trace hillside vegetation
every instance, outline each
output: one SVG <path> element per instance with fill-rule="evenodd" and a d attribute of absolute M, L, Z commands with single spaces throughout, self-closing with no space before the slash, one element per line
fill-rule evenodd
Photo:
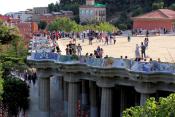
<path fill-rule="evenodd" d="M 106 4 L 107 10 L 107 20 L 112 23 L 119 27 L 121 29 L 127 29 L 132 27 L 132 22 L 130 18 L 136 16 L 143 14 L 150 11 L 162 8 L 169 8 L 173 10 L 175 10 L 175 1 L 173 0 L 96 0 L 96 2 L 104 4 Z M 85 0 L 60 0 L 60 3 L 52 3 L 48 5 L 49 10 L 50 12 L 54 11 L 65 10 L 71 10 L 74 12 L 75 16 L 74 20 L 77 22 L 79 22 L 79 5 L 81 5 L 85 4 Z"/>

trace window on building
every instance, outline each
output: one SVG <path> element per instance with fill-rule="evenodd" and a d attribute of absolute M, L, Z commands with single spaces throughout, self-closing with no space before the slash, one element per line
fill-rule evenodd
<path fill-rule="evenodd" d="M 94 14 L 93 13 L 93 10 L 90 10 L 90 15 Z"/>
<path fill-rule="evenodd" d="M 88 10 L 88 15 L 90 15 L 91 10 Z"/>
<path fill-rule="evenodd" d="M 89 10 L 85 10 L 86 14 L 87 16 L 89 12 Z"/>

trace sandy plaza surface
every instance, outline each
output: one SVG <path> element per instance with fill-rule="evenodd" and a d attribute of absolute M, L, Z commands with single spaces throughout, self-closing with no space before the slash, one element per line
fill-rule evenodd
<path fill-rule="evenodd" d="M 120 58 L 120 56 L 124 56 L 122 57 L 128 56 L 128 58 L 135 58 L 135 50 L 136 44 L 141 45 L 141 42 L 143 42 L 145 37 L 131 37 L 131 41 L 129 42 L 128 43 L 127 37 L 119 36 L 116 37 L 116 44 L 114 45 L 112 40 L 112 44 L 106 45 L 104 45 L 104 42 L 100 42 L 95 39 L 93 40 L 93 44 L 89 46 L 89 42 L 87 38 L 83 44 L 82 41 L 82 40 L 77 39 L 76 44 L 80 44 L 82 47 L 82 55 L 84 55 L 87 53 L 93 53 L 95 49 L 96 51 L 97 46 L 98 46 L 102 47 L 104 52 L 103 56 L 107 55 L 110 57 Z M 152 58 L 153 60 L 157 60 L 159 57 L 162 62 L 168 62 L 175 63 L 175 36 L 151 36 L 153 37 L 149 37 L 149 45 L 147 50 L 146 51 L 146 55 L 148 58 Z M 67 45 L 71 40 L 67 38 L 63 38 L 65 39 L 60 39 L 59 38 L 58 43 L 62 52 L 61 54 L 65 54 L 66 45 Z"/>

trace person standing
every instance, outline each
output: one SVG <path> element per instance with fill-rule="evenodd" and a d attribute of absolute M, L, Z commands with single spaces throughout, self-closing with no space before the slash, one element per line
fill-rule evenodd
<path fill-rule="evenodd" d="M 148 38 L 145 38 L 144 43 L 145 47 L 148 48 L 148 42 L 149 42 Z"/>
<path fill-rule="evenodd" d="M 142 41 L 141 44 L 141 53 L 142 59 L 145 58 L 146 58 L 146 53 L 145 52 L 146 48 L 144 44 L 143 43 Z"/>
<path fill-rule="evenodd" d="M 131 38 L 129 34 L 128 35 L 128 42 L 130 42 Z"/>
<path fill-rule="evenodd" d="M 105 36 L 105 41 L 104 45 L 106 45 L 107 44 L 108 46 L 108 36 Z"/>
<path fill-rule="evenodd" d="M 113 41 L 115 46 L 116 41 L 116 37 L 114 36 Z"/>
<path fill-rule="evenodd" d="M 77 48 L 77 52 L 78 56 L 82 56 L 81 55 L 82 48 L 80 44 L 78 44 Z"/>
<path fill-rule="evenodd" d="M 139 44 L 136 44 L 135 54 L 136 58 L 135 61 L 140 61 L 140 52 L 139 48 L 141 48 L 137 45 Z"/>

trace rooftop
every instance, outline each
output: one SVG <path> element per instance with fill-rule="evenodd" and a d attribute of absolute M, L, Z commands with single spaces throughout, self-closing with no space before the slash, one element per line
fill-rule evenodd
<path fill-rule="evenodd" d="M 175 11 L 168 9 L 158 9 L 158 10 L 147 13 L 139 16 L 134 17 L 133 19 L 175 19 Z"/>
<path fill-rule="evenodd" d="M 95 8 L 100 7 L 98 8 L 106 7 L 106 5 L 104 4 L 99 3 L 95 3 L 93 6 L 89 5 L 82 5 L 79 7 L 83 8 L 87 8 L 92 7 L 90 8 Z"/>

